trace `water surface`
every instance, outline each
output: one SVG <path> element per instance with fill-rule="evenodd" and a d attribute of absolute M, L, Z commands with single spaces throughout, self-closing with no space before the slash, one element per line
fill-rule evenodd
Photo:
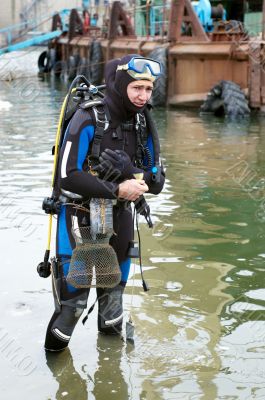
<path fill-rule="evenodd" d="M 47 324 L 53 311 L 53 303 L 50 280 L 38 278 L 36 267 L 43 257 L 46 244 L 48 219 L 41 210 L 42 199 L 50 194 L 52 163 L 51 149 L 54 141 L 59 112 L 65 89 L 59 82 L 42 81 L 37 79 L 0 84 L 1 125 L 0 130 L 1 169 L 0 198 L 0 231 L 2 256 L 0 346 L 1 389 L 4 400 L 13 400 L 21 396 L 30 400 L 43 399 L 152 400 L 185 399 L 189 400 L 238 399 L 261 399 L 265 397 L 265 290 L 264 286 L 265 230 L 264 194 L 265 178 L 265 119 L 257 115 L 240 122 L 201 116 L 195 111 L 157 110 L 155 114 L 161 138 L 162 153 L 167 175 L 165 190 L 158 196 L 148 196 L 155 226 L 151 231 L 141 219 L 142 252 L 146 278 L 152 290 L 145 294 L 141 287 L 138 263 L 132 269 L 125 297 L 125 320 L 131 315 L 135 325 L 135 346 L 119 338 L 110 338 L 98 335 L 96 327 L 96 310 L 91 314 L 85 326 L 78 323 L 68 350 L 58 355 L 45 355 L 43 344 Z M 91 294 L 89 305 L 93 302 L 95 295 Z"/>

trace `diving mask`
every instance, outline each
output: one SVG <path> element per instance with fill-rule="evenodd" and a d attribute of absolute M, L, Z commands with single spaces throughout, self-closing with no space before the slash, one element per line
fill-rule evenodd
<path fill-rule="evenodd" d="M 153 81 L 162 73 L 161 69 L 161 65 L 160 62 L 151 59 L 140 57 L 134 57 L 126 64 L 122 65 L 118 65 L 117 70 L 122 70 L 127 71 L 130 76 L 137 80 L 138 79 L 145 79 Z"/>

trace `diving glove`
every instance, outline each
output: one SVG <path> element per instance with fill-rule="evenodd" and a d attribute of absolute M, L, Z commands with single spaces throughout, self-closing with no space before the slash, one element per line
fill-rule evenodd
<path fill-rule="evenodd" d="M 110 149 L 105 149 L 102 153 L 99 158 L 99 164 L 92 169 L 97 172 L 98 172 L 100 177 L 106 176 L 111 177 L 116 177 L 122 179 L 128 179 L 133 178 L 133 174 L 144 172 L 137 167 L 133 166 L 132 162 L 129 156 L 125 151 L 121 150 L 116 150 L 114 151 Z"/>

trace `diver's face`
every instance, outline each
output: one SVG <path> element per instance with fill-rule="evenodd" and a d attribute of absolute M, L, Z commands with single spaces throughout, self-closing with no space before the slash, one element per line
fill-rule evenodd
<path fill-rule="evenodd" d="M 133 104 L 137 107 L 142 108 L 150 99 L 152 94 L 153 88 L 153 84 L 151 81 L 147 80 L 138 80 L 131 82 L 127 87 L 127 93 L 128 97 L 132 104 Z"/>

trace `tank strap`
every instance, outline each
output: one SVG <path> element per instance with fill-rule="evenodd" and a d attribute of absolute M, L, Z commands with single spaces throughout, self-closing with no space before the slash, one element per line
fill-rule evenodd
<path fill-rule="evenodd" d="M 104 132 L 108 129 L 110 117 L 109 112 L 106 105 L 100 100 L 91 100 L 80 104 L 80 108 L 87 110 L 91 109 L 93 112 L 94 119 L 96 127 L 95 128 L 94 136 L 91 151 L 89 158 L 92 163 L 97 163 L 100 153 L 100 147 Z"/>
<path fill-rule="evenodd" d="M 107 118 L 104 105 L 101 107 L 93 107 L 92 109 L 94 113 L 96 124 L 96 125 L 93 142 L 90 156 L 90 160 L 93 162 L 97 162 L 100 154 L 100 147 L 104 132 L 108 127 L 109 125 L 109 121 Z"/>

